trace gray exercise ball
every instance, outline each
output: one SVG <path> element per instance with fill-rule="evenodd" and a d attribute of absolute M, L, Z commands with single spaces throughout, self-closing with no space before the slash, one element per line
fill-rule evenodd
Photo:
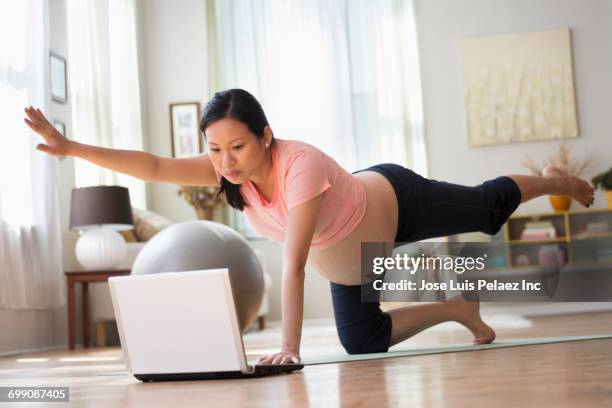
<path fill-rule="evenodd" d="M 255 320 L 264 294 L 264 281 L 262 268 L 255 253 L 244 238 L 238 233 L 225 225 L 209 221 L 190 221 L 171 225 L 157 233 L 142 249 L 135 260 L 132 270 L 132 275 L 139 275 L 169 272 L 177 272 L 204 269 L 228 268 L 240 326 L 243 331 Z"/>

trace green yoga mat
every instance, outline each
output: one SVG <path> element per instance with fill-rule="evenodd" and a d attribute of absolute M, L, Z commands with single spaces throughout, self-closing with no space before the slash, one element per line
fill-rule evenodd
<path fill-rule="evenodd" d="M 381 353 L 362 354 L 352 355 L 341 353 L 331 355 L 316 357 L 312 357 L 303 359 L 303 365 L 313 365 L 359 361 L 411 356 L 471 351 L 475 351 L 514 347 L 569 342 L 589 340 L 608 339 L 612 339 L 612 334 L 604 334 L 602 335 L 568 336 L 558 337 L 532 338 L 505 340 L 497 340 L 490 344 L 480 345 L 469 344 L 461 345 L 452 345 L 432 348 L 402 349 Z"/>
<path fill-rule="evenodd" d="M 589 340 L 612 339 L 612 334 L 604 334 L 600 335 L 567 336 L 559 337 L 528 338 L 522 339 L 498 340 L 490 344 L 482 345 L 465 344 L 463 345 L 453 345 L 429 348 L 405 349 L 400 349 L 382 353 L 378 353 L 351 355 L 339 353 L 316 357 L 304 358 L 302 362 L 305 366 L 348 362 L 355 361 L 362 361 L 379 359 L 447 353 L 471 351 L 476 351 L 524 346 L 548 344 Z M 125 376 L 129 374 L 123 370 L 116 372 L 106 372 L 95 374 L 99 376 Z"/>

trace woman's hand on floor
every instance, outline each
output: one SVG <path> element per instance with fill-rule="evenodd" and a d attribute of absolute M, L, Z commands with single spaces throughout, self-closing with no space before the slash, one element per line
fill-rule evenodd
<path fill-rule="evenodd" d="M 24 109 L 27 116 L 24 121 L 31 129 L 42 137 L 46 144 L 39 144 L 35 147 L 39 150 L 54 156 L 65 156 L 69 155 L 69 149 L 72 142 L 59 133 L 55 127 L 49 122 L 41 111 L 32 107 L 28 107 Z"/>
<path fill-rule="evenodd" d="M 280 352 L 273 354 L 269 356 L 262 357 L 257 360 L 257 365 L 280 364 L 298 364 L 302 361 L 299 355 L 299 352 L 295 352 L 286 350 L 281 350 Z"/>

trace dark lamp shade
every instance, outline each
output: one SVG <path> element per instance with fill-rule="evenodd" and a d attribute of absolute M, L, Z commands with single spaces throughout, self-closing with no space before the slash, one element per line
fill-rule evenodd
<path fill-rule="evenodd" d="M 92 187 L 76 188 L 72 190 L 70 219 L 69 228 L 72 230 L 88 230 L 103 225 L 118 231 L 131 229 L 133 226 L 133 217 L 128 188 L 119 186 L 90 186 Z"/>

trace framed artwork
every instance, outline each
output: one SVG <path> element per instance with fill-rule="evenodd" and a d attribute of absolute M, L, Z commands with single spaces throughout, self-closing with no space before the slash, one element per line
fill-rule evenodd
<path fill-rule="evenodd" d="M 67 103 L 67 84 L 66 63 L 66 59 L 52 52 L 50 54 L 50 76 L 51 96 L 54 101 L 61 103 Z"/>
<path fill-rule="evenodd" d="M 570 29 L 564 29 L 505 35 L 466 38 L 460 41 L 460 51 L 463 73 L 466 126 L 470 146 L 482 146 L 542 140 L 578 138 L 578 123 L 576 106 Z"/>
<path fill-rule="evenodd" d="M 175 158 L 190 157 L 201 153 L 203 148 L 202 144 L 202 140 L 199 127 L 200 107 L 199 102 L 185 102 L 183 103 L 176 103 L 170 104 L 170 120 L 171 128 L 172 156 Z"/>

